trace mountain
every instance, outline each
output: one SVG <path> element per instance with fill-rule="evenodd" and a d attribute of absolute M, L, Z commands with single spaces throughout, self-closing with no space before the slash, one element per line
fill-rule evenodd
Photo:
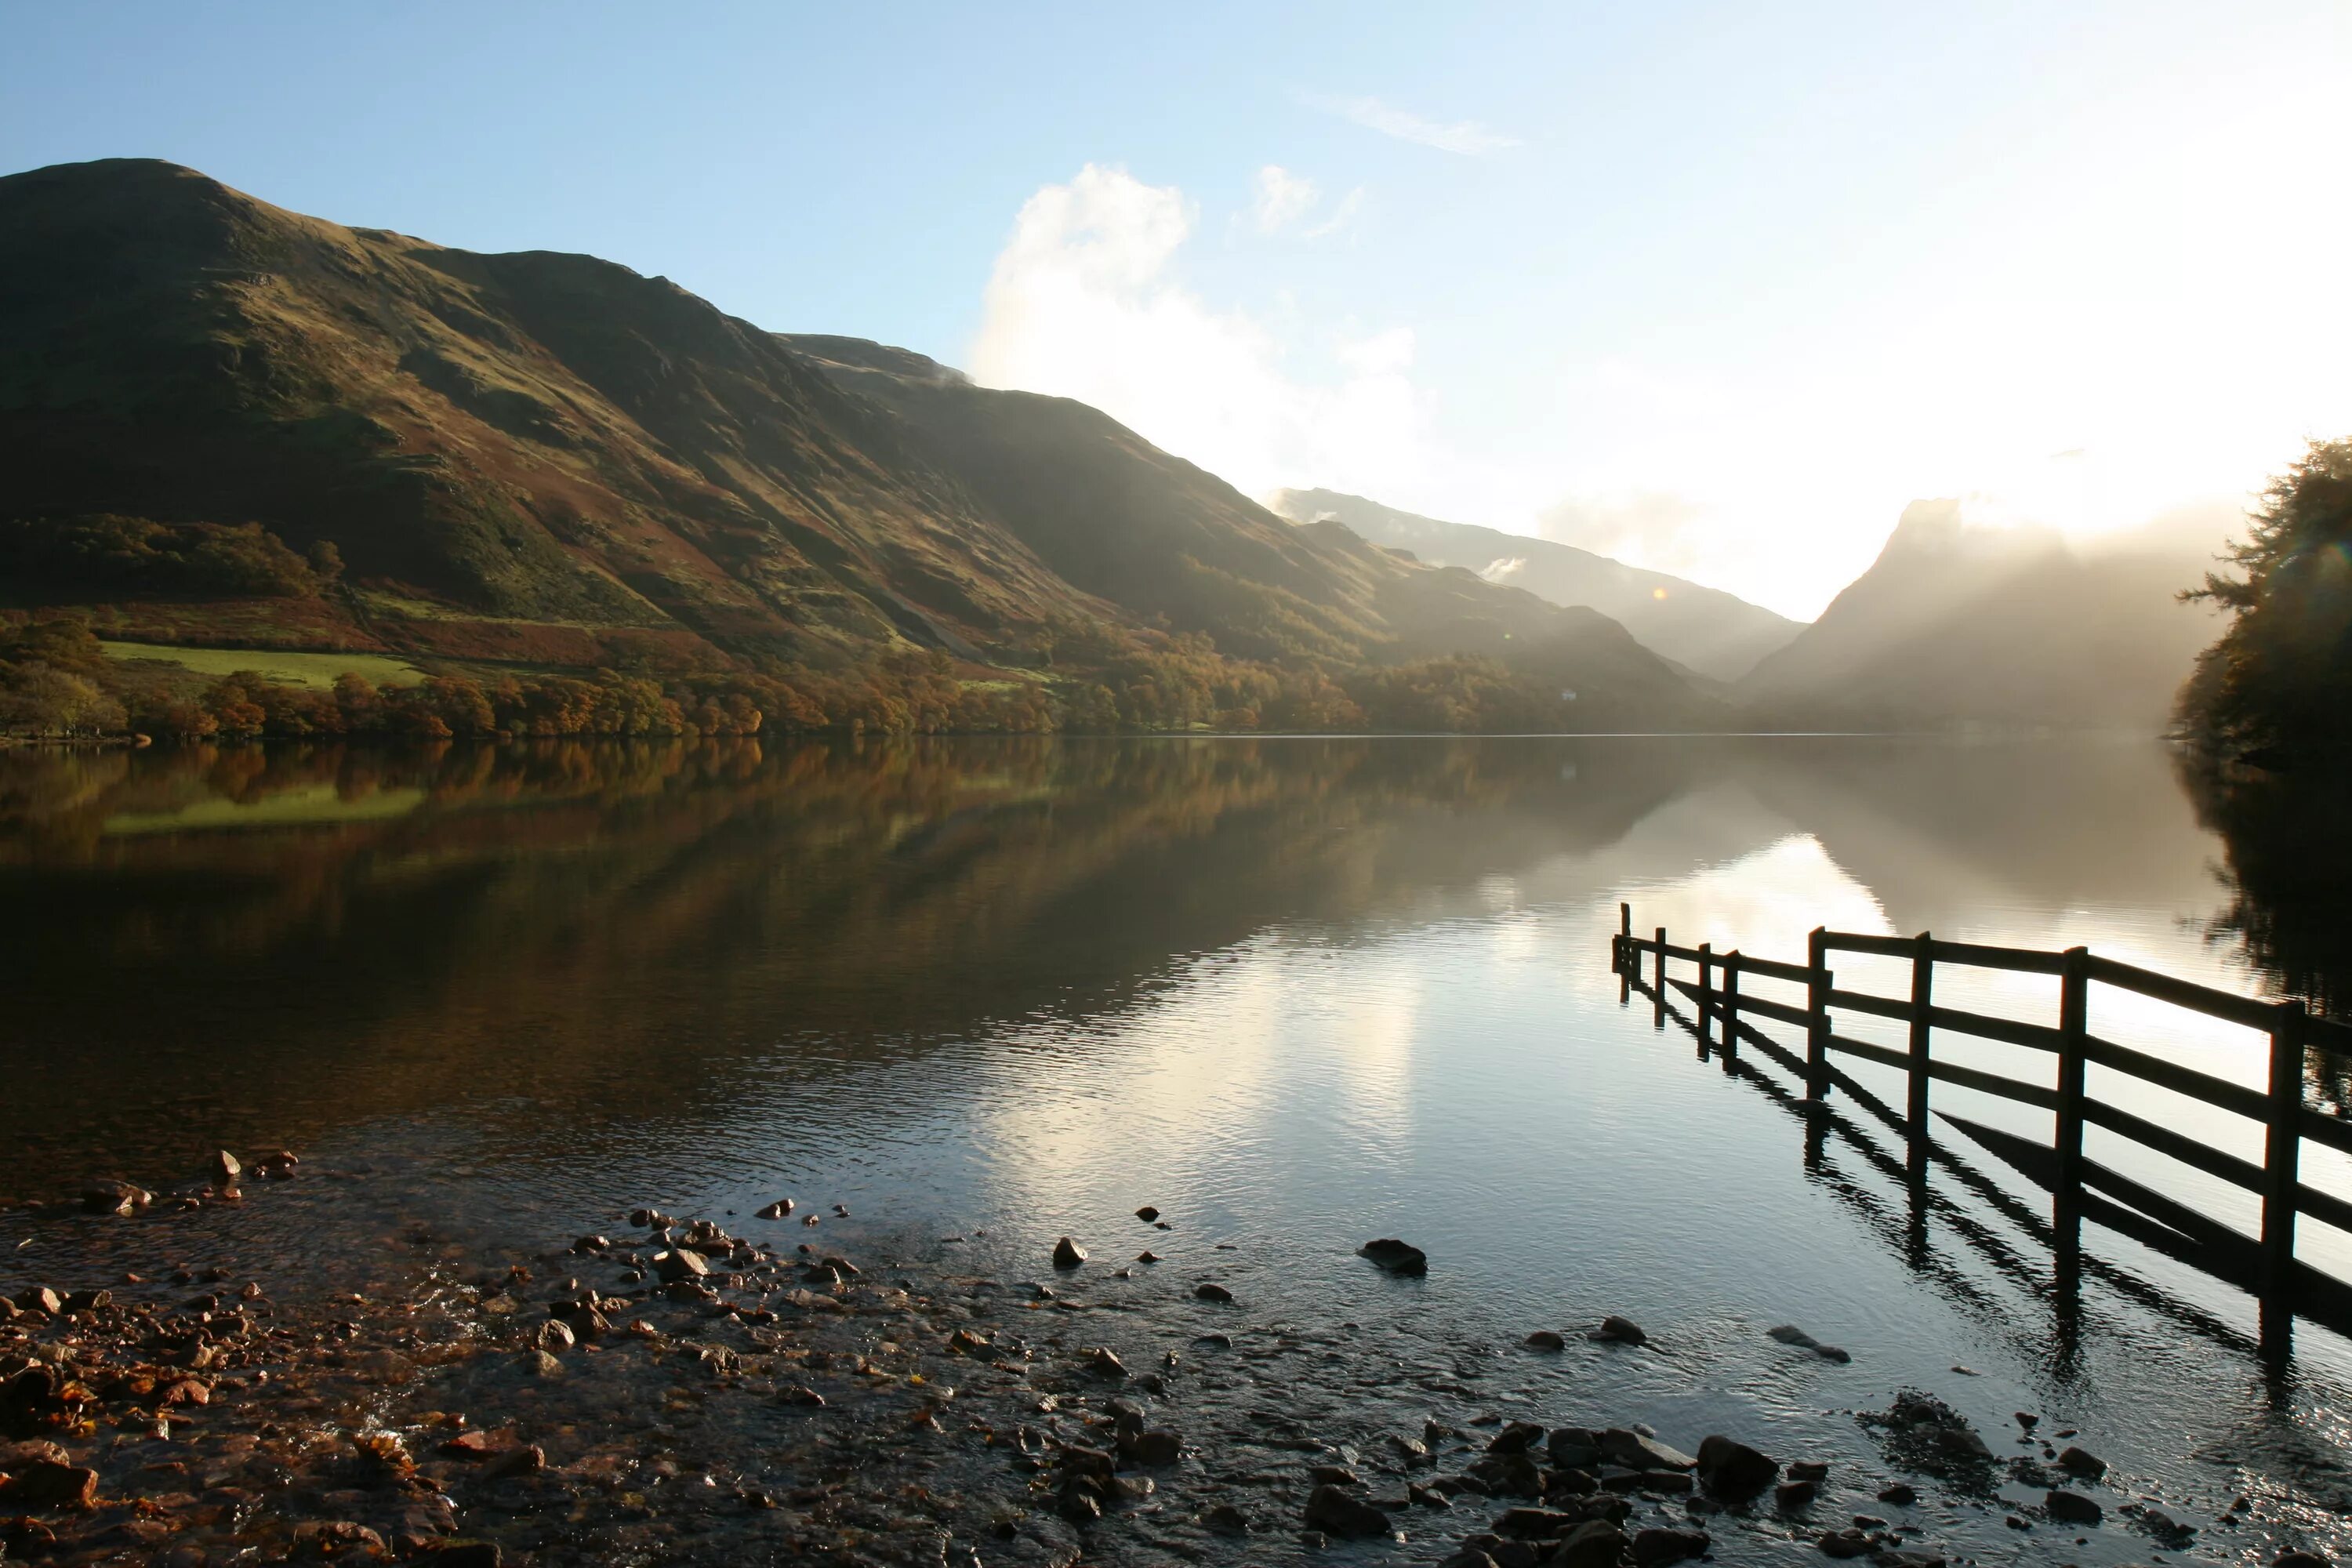
<path fill-rule="evenodd" d="M 2211 632 L 2210 615 L 2175 602 L 2177 591 L 2197 581 L 2210 554 L 2176 539 L 2128 538 L 2091 545 L 2071 544 L 2050 530 L 1969 526 L 1956 500 L 1911 502 L 1875 562 L 1787 647 L 1763 660 L 1735 689 L 1744 705 L 1778 721 L 1893 728 L 1935 727 L 1958 721 L 2000 726 L 2104 727 L 2158 732 L 2164 728 L 2174 695 Z"/>
<path fill-rule="evenodd" d="M 914 646 L 981 665 L 1034 667 L 1041 646 L 1150 648 L 1198 631 L 1227 656 L 1366 668 L 1447 654 L 1485 654 L 1589 695 L 1595 722 L 1687 715 L 1687 685 L 1606 617 L 1373 549 L 1340 529 L 1297 529 L 1083 404 L 984 389 L 919 355 L 851 339 L 777 336 L 669 283 L 594 258 L 546 252 L 482 255 L 283 211 L 165 162 L 112 159 L 0 178 L 0 468 L 7 472 L 0 604 L 92 607 L 117 636 L 383 651 L 533 668 L 723 668 L 744 660 L 838 668 Z M 136 588 L 92 592 L 108 570 Z M 219 584 L 274 584 L 236 596 Z"/>
<path fill-rule="evenodd" d="M 1797 636 L 1802 626 L 1728 594 L 1564 544 L 1401 511 L 1364 498 L 1320 489 L 1283 490 L 1274 500 L 1275 510 L 1299 522 L 1333 518 L 1371 543 L 1406 551 L 1432 565 L 1465 567 L 1496 581 L 1526 589 L 1557 605 L 1588 606 L 1621 623 L 1646 647 L 1720 682 L 1736 680 Z"/>

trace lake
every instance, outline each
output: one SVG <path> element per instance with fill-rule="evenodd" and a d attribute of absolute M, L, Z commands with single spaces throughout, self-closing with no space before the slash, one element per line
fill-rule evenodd
<path fill-rule="evenodd" d="M 2263 1358 L 2245 1295 L 2094 1225 L 2080 1300 L 2059 1300 L 2047 1248 L 2013 1207 L 2047 1216 L 2048 1198 L 1987 1151 L 1954 1138 L 1984 1182 L 1906 1186 L 1857 1133 L 1808 1142 L 1784 1094 L 1720 1069 L 1609 972 L 1621 900 L 1641 931 L 1798 961 L 1813 926 L 2095 952 L 2251 995 L 2340 995 L 2327 843 L 2279 833 L 2277 810 L 2209 788 L 2152 742 L 1596 737 L 1505 739 L 1069 739 L 0 752 L 0 991 L 7 999 L 0 1199 L 50 1198 L 88 1175 L 184 1182 L 212 1149 L 287 1146 L 373 1174 L 371 1198 L 289 1226 L 247 1215 L 238 1245 L 320 1268 L 402 1223 L 541 1247 L 636 1204 L 741 1213 L 791 1193 L 862 1243 L 1041 1278 L 1055 1237 L 1190 1254 L 1264 1309 L 1298 1321 L 1383 1324 L 1469 1361 L 1623 1312 L 1674 1352 L 1639 1361 L 1578 1349 L 1555 1368 L 1493 1373 L 1499 1404 L 1570 1386 L 1675 1434 L 1730 1419 L 1830 1452 L 1869 1451 L 1851 1415 L 1916 1386 L 1951 1401 L 2003 1452 L 2020 1409 L 2093 1439 L 2129 1495 L 2201 1526 L 2192 1560 L 2340 1531 L 2352 1342 L 2305 1322 L 2284 1366 Z M 2093 1028 L 2242 1082 L 2263 1081 L 2252 1037 L 2101 993 Z M 1371 1236 L 1403 1236 L 1431 1254 L 1429 1279 L 1400 1295 L 1352 1254 Z M 89 1243 L 83 1227 L 29 1225 L 0 1289 Z M 1937 1000 L 2046 1019 L 2049 985 L 1986 982 Z M 2139 1108 L 2260 1159 L 2259 1132 L 2183 1102 Z M 2047 1116 L 1938 1085 L 1937 1105 L 2046 1140 Z M 2168 1187 L 2249 1229 L 2252 1203 L 2175 1168 Z M 2305 1259 L 2352 1279 L 2352 1239 L 2306 1221 Z M 2084 1562 L 2144 1558 L 2151 1542 L 2120 1526 L 2070 1554 Z M 1853 1352 L 1839 1365 L 1767 1339 L 1788 1322 Z M 2352 1196 L 2352 1167 L 2311 1152 L 2305 1181 Z M 1901 975 L 1859 962 L 1840 982 L 1897 991 Z M 1131 1210 L 1150 1203 L 1177 1227 L 1140 1236 Z M 2333 1066 L 2314 1074 L 2314 1101 L 2342 1106 Z M 1976 1548 L 2014 1552 L 1993 1512 Z"/>

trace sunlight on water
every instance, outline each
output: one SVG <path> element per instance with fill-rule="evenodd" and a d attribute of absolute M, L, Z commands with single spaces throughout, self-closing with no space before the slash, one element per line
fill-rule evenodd
<path fill-rule="evenodd" d="M 1880 1406 L 1897 1385 L 1932 1386 L 1993 1427 L 2026 1406 L 2095 1433 L 2108 1458 L 2209 1506 L 2231 1489 L 2312 1485 L 2304 1453 L 2336 1439 L 2352 1355 L 2335 1333 L 2305 1324 L 2291 1386 L 2265 1382 L 2246 1296 L 2094 1224 L 2078 1305 L 2053 1290 L 2046 1194 L 1955 1128 L 1937 1132 L 1973 1173 L 1906 1184 L 1901 1142 L 1838 1095 L 1839 1122 L 1811 1145 L 1792 1080 L 1751 1048 L 1732 1073 L 1608 973 L 1621 901 L 1641 934 L 1801 962 L 1813 927 L 2053 949 L 2070 945 L 2249 994 L 2276 984 L 2214 928 L 2240 890 L 2163 752 L 2148 746 L 1569 741 L 936 742 L 897 747 L 544 747 L 406 757 L 325 751 L 0 760 L 0 968 L 26 1050 L 0 1113 L 0 1191 L 34 1195 L 83 1172 L 168 1183 L 215 1146 L 285 1142 L 390 1171 L 428 1157 L 470 1172 L 400 1199 L 437 1221 L 539 1243 L 637 1201 L 747 1212 L 782 1191 L 841 1202 L 906 1245 L 965 1247 L 977 1265 L 1024 1279 L 1064 1232 L 1118 1264 L 1150 1242 L 1169 1279 L 1216 1277 L 1298 1321 L 1388 1321 L 1464 1355 L 1623 1310 L 1681 1347 L 1671 1373 L 1619 1360 L 1579 1363 L 1577 1395 L 1677 1426 L 1737 1418 L 1812 1447 L 1863 1439 L 1822 1413 Z M 2094 1033 L 2252 1087 L 2266 1070 L 2259 1036 L 2098 985 Z M 2088 1154 L 2245 1232 L 2259 1222 L 2251 1195 L 2093 1129 Z M 2253 1124 L 2095 1068 L 2092 1092 L 2250 1160 L 2263 1152 Z M 1942 1005 L 2054 1023 L 2054 979 L 1938 968 Z M 1415 1238 L 1437 1264 L 1410 1299 L 1371 1279 L 1352 1247 L 1374 1234 Z M 1938 1082 L 1937 1109 L 2046 1143 L 2049 1113 Z M 1939 1035 L 1942 1058 L 2050 1084 L 2047 1054 Z M 1839 953 L 1839 985 L 1907 997 L 1907 963 Z M 1782 1353 L 1763 1331 L 1791 1321 L 1854 1352 L 1848 1367 Z M 2304 1258 L 2352 1279 L 2352 1237 L 2308 1225 Z M 2311 1145 L 2305 1182 L 2352 1194 L 2347 1161 Z M 1900 1048 L 1901 1025 L 1841 1015 L 1841 1033 Z M 1899 1108 L 1901 1075 L 1854 1060 L 1855 1080 Z M 1175 1216 L 1174 1231 L 1142 1230 L 1130 1211 L 1149 1202 Z M 1752 994 L 1797 1001 L 1802 988 L 1757 979 Z"/>

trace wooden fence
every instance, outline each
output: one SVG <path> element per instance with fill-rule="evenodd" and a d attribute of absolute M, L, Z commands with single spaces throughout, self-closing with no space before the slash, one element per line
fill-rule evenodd
<path fill-rule="evenodd" d="M 1734 1058 L 1743 1041 L 1760 1047 L 1802 1080 L 1804 1100 L 1818 1104 L 1836 1087 L 1853 1096 L 1909 1140 L 1912 1171 L 1921 1173 L 1931 1144 L 1930 1085 L 1938 1080 L 2052 1111 L 2055 1136 L 2046 1147 L 1940 1111 L 1939 1115 L 2051 1189 L 2063 1227 L 2088 1216 L 2252 1290 L 2266 1301 L 2312 1307 L 2331 1322 L 2352 1321 L 2352 1287 L 2298 1261 L 2294 1241 L 2299 1215 L 2352 1233 L 2352 1203 L 2301 1181 L 2301 1149 L 2305 1139 L 2352 1155 L 2352 1123 L 2305 1103 L 2305 1075 L 2312 1051 L 2352 1053 L 2352 1027 L 2310 1016 L 2301 1001 L 2261 1002 L 2097 956 L 2081 946 L 2056 952 L 1940 941 L 1927 933 L 1906 939 L 1813 930 L 1803 964 L 1670 944 L 1664 926 L 1647 939 L 1633 935 L 1631 906 L 1621 904 L 1621 929 L 1612 940 L 1612 967 L 1629 989 L 1642 982 L 1644 954 L 1653 961 L 1648 991 L 1663 1026 L 1671 992 L 1695 1004 L 1694 1032 Z M 2095 982 L 2264 1033 L 2268 1040 L 2265 1088 L 2254 1089 L 2103 1038 L 2091 1029 L 2090 986 Z M 2260 1197 L 2260 1234 L 2252 1237 L 2084 1155 L 2084 1131 L 2094 1125 Z M 2264 1160 L 2257 1164 L 2086 1093 L 2086 1068 L 2094 1064 L 2252 1121 L 2263 1128 Z M 1942 1005 L 1935 998 L 1938 966 L 2056 976 L 2060 996 L 2055 1024 L 2028 1022 Z M 2057 1059 L 2054 1088 L 1937 1058 L 1931 1047 L 1937 1030 L 2049 1053 Z M 1839 952 L 1904 960 L 1911 966 L 1908 996 L 1885 996 L 1839 986 L 1830 961 Z M 1875 1063 L 1906 1075 L 1906 1103 L 1898 1112 L 1837 1065 L 1841 1056 Z M 1840 1012 L 1893 1020 L 1907 1025 L 1905 1049 L 1854 1039 L 1835 1030 Z M 1742 990 L 1744 976 L 1803 986 L 1801 1005 Z M 1759 1017 L 1804 1031 L 1801 1058 L 1754 1026 Z M 1669 962 L 1691 966 L 1689 977 L 1670 973 Z"/>

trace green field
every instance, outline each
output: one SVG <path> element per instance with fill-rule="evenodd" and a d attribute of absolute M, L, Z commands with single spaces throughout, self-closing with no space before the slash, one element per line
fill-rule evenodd
<path fill-rule="evenodd" d="M 315 652 L 199 647 L 101 640 L 100 647 L 110 658 L 125 661 L 143 660 L 173 664 L 202 675 L 217 677 L 239 671 L 253 671 L 283 684 L 326 688 L 341 673 L 355 672 L 378 687 L 414 684 L 425 679 L 425 672 L 395 658 L 361 653 Z"/>

